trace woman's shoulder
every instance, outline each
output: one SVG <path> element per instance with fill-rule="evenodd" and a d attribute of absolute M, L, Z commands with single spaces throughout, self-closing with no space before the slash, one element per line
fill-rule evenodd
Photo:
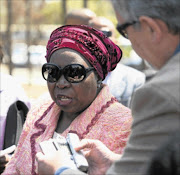
<path fill-rule="evenodd" d="M 130 134 L 132 122 L 132 118 L 130 109 L 126 107 L 118 102 L 114 102 L 116 103 L 111 104 L 102 114 L 99 120 L 98 121 L 98 126 L 95 127 L 97 128 L 101 128 L 100 130 L 99 137 L 98 139 L 102 141 L 108 148 L 117 153 L 122 153 L 128 139 L 129 134 Z"/>
<path fill-rule="evenodd" d="M 123 116 L 121 115 L 125 116 L 132 117 L 131 114 L 131 110 L 129 108 L 118 102 L 115 102 L 113 103 L 107 108 L 105 112 L 108 114 L 113 114 L 115 116 Z"/>
<path fill-rule="evenodd" d="M 105 127 L 107 128 L 111 128 L 116 126 L 116 128 L 121 128 L 123 126 L 127 129 L 129 130 L 131 126 L 132 122 L 132 119 L 131 110 L 120 103 L 119 102 L 115 102 L 109 106 L 102 114 L 99 121 L 101 125 L 107 126 Z"/>

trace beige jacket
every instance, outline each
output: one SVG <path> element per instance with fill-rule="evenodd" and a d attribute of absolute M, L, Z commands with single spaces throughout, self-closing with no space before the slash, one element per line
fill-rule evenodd
<path fill-rule="evenodd" d="M 124 153 L 121 159 L 112 165 L 107 174 L 130 175 L 144 175 L 150 160 L 157 148 L 168 140 L 172 132 L 177 132 L 180 127 L 180 52 L 170 59 L 162 69 L 158 72 L 154 78 L 153 78 L 142 87 L 137 90 L 134 95 L 132 101 L 131 109 L 132 109 L 133 122 L 131 134 L 127 145 Z"/>
<path fill-rule="evenodd" d="M 107 175 L 145 175 L 147 167 L 151 158 L 158 147 L 167 141 L 173 132 L 178 132 L 180 125 L 180 53 L 178 53 L 168 61 L 168 63 L 158 72 L 154 78 L 153 78 L 142 87 L 137 90 L 136 91 L 133 96 L 131 105 L 132 109 L 133 122 L 131 134 L 124 153 L 121 159 L 113 164 L 109 170 L 108 169 Z M 64 171 L 61 175 L 80 174 L 84 174 L 69 169 Z"/>

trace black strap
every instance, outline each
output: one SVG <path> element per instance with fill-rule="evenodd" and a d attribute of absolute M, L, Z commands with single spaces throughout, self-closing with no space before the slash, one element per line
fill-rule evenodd
<path fill-rule="evenodd" d="M 8 147 L 18 143 L 20 135 L 22 131 L 24 122 L 25 122 L 28 111 L 29 110 L 27 106 L 21 101 L 16 101 L 10 106 L 7 114 L 5 130 L 4 140 L 4 144 L 3 149 L 8 148 Z"/>

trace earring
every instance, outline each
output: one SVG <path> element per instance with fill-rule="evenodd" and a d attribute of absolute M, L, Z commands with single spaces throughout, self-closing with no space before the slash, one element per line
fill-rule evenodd
<path fill-rule="evenodd" d="M 102 83 L 102 80 L 99 80 L 97 83 L 97 88 L 100 88 Z"/>

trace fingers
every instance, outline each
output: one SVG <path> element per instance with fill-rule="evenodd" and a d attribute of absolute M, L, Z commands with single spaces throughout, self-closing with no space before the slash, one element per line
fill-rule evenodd
<path fill-rule="evenodd" d="M 83 141 L 82 139 L 78 147 L 75 148 L 76 151 L 81 151 L 79 150 L 83 149 L 87 148 L 92 149 L 98 146 L 99 142 L 98 140 L 87 139 L 83 139 Z"/>
<path fill-rule="evenodd" d="M 86 159 L 88 159 L 89 156 L 91 151 L 89 150 L 83 150 L 83 154 Z"/>
<path fill-rule="evenodd" d="M 13 155 L 7 155 L 9 154 L 5 155 L 7 163 L 8 162 L 9 162 L 12 156 Z"/>
<path fill-rule="evenodd" d="M 10 157 L 7 153 L 6 155 L 0 157 L 0 174 L 4 171 L 6 166 L 10 159 Z"/>
<path fill-rule="evenodd" d="M 0 169 L 4 169 L 5 168 L 7 163 L 4 163 L 0 164 Z"/>
<path fill-rule="evenodd" d="M 0 163 L 5 162 L 6 162 L 6 157 L 5 156 L 1 156 L 0 159 Z"/>
<path fill-rule="evenodd" d="M 5 155 L 0 157 L 0 165 L 1 163 L 5 163 L 9 162 L 10 158 L 11 157 L 7 154 Z"/>

